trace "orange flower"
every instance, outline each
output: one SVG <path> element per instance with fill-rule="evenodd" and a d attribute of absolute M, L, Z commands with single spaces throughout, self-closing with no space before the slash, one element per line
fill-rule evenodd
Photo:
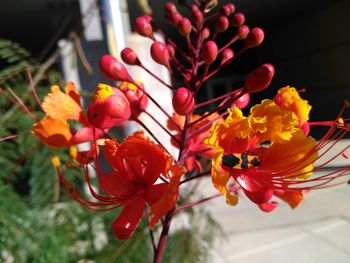
<path fill-rule="evenodd" d="M 277 196 L 289 204 L 293 208 L 297 206 L 303 197 L 303 191 L 311 187 L 297 187 L 298 183 L 304 183 L 314 170 L 314 163 L 318 158 L 318 146 L 313 138 L 305 136 L 300 129 L 294 127 L 296 118 L 293 113 L 281 109 L 270 100 L 265 100 L 261 103 L 252 108 L 249 117 L 244 117 L 238 107 L 232 110 L 226 120 L 215 124 L 210 135 L 205 142 L 214 149 L 216 153 L 212 161 L 212 180 L 215 187 L 225 194 L 228 204 L 235 205 L 238 200 L 236 193 L 241 188 L 248 198 L 255 203 L 264 211 L 272 211 L 278 203 L 270 201 L 273 196 Z M 269 145 L 261 144 L 269 141 Z"/>
<path fill-rule="evenodd" d="M 44 111 L 46 115 L 52 118 L 65 120 L 72 119 L 78 121 L 81 119 L 82 109 L 80 103 L 80 96 L 73 82 L 71 82 L 66 85 L 65 89 L 65 93 L 62 92 L 58 86 L 51 86 L 51 92 L 44 99 L 42 106 Z"/>
<path fill-rule="evenodd" d="M 65 86 L 65 93 L 62 92 L 58 86 L 52 86 L 51 91 L 44 99 L 42 107 L 46 115 L 42 120 L 34 124 L 32 130 L 33 134 L 37 136 L 43 143 L 53 148 L 65 148 L 72 145 L 94 140 L 100 138 L 104 135 L 103 131 L 92 127 L 84 116 L 80 102 L 80 96 L 74 84 L 71 82 Z M 66 120 L 75 120 L 85 126 L 77 131 L 73 131 Z"/>
<path fill-rule="evenodd" d="M 32 129 L 33 134 L 37 136 L 42 142 L 50 147 L 55 148 L 65 148 L 71 144 L 72 135 L 67 121 L 60 119 L 55 119 L 50 117 L 46 117 L 37 123 L 35 123 Z"/>
<path fill-rule="evenodd" d="M 293 87 L 287 86 L 278 90 L 278 93 L 273 100 L 276 104 L 280 106 L 281 109 L 293 111 L 292 112 L 297 116 L 298 120 L 298 127 L 302 127 L 309 119 L 309 114 L 311 110 L 312 106 L 308 104 L 308 101 L 302 99 L 299 95 L 299 92 Z"/>

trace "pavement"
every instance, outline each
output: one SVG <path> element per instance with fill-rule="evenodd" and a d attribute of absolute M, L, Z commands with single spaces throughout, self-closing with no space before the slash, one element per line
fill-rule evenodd
<path fill-rule="evenodd" d="M 286 263 L 292 262 L 305 263 L 315 262 L 320 263 L 327 262 L 350 263 L 350 185 L 344 184 L 336 187 L 310 191 L 300 205 L 294 210 L 282 202 L 272 213 L 265 213 L 261 211 L 242 194 L 239 203 L 236 207 L 226 205 L 224 198 L 220 197 L 201 205 L 211 212 L 214 217 L 221 225 L 226 237 L 217 239 L 212 250 L 213 263 L 258 263 L 262 262 L 277 263 L 281 262 Z M 202 191 L 207 197 L 217 192 L 212 186 L 210 178 L 202 178 L 200 184 Z"/>

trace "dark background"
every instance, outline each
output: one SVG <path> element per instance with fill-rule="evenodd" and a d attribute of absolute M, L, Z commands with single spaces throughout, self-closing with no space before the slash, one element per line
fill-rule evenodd
<path fill-rule="evenodd" d="M 259 94 L 254 95 L 252 101 L 257 102 L 264 98 L 273 96 L 279 87 L 289 85 L 308 90 L 303 96 L 307 98 L 313 106 L 312 119 L 334 119 L 346 98 L 350 99 L 350 1 L 330 0 L 238 0 L 229 2 L 235 3 L 237 12 L 244 12 L 247 18 L 246 22 L 251 28 L 257 26 L 262 27 L 266 33 L 265 41 L 261 46 L 246 53 L 217 76 L 213 81 L 207 84 L 211 87 L 215 87 L 214 94 L 219 93 L 238 84 L 247 73 L 263 63 L 272 63 L 276 69 L 276 75 L 269 89 Z M 56 48 L 55 44 L 58 39 L 66 37 L 71 30 L 81 31 L 81 20 L 78 0 L 0 0 L 0 37 L 5 38 L 18 42 L 26 48 L 32 51 L 33 55 L 43 60 Z M 161 21 L 163 14 L 163 6 L 166 0 L 151 0 L 150 3 L 157 21 Z M 135 18 L 139 13 L 134 0 L 128 0 L 131 18 Z M 178 38 L 178 32 L 162 22 L 162 26 L 174 39 Z M 221 37 L 221 41 L 228 39 L 227 35 Z M 230 1 L 218 1 L 224 3 Z"/>

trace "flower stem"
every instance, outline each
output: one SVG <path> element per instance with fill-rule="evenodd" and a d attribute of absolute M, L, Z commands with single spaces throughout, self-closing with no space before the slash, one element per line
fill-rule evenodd
<path fill-rule="evenodd" d="M 176 208 L 174 212 L 175 213 L 187 208 L 189 208 L 194 206 L 211 200 L 218 197 L 222 196 L 222 193 L 217 193 L 213 195 L 206 198 L 201 199 L 187 204 L 185 204 Z"/>

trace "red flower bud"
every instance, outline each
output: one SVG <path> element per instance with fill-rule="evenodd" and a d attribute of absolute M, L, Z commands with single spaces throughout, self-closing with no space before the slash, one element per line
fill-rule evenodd
<path fill-rule="evenodd" d="M 230 9 L 231 14 L 235 12 L 235 5 L 231 3 L 230 3 L 225 6 L 228 6 Z"/>
<path fill-rule="evenodd" d="M 261 91 L 267 88 L 271 81 L 274 75 L 275 71 L 274 67 L 270 64 L 263 64 L 263 65 L 259 67 L 252 72 L 246 77 L 244 86 L 244 90 L 249 93 L 253 93 Z"/>
<path fill-rule="evenodd" d="M 259 45 L 263 42 L 264 38 L 264 31 L 260 28 L 253 28 L 249 33 L 246 38 L 245 41 L 244 46 L 247 48 L 251 48 L 255 47 Z"/>
<path fill-rule="evenodd" d="M 122 82 L 117 88 L 124 93 L 130 104 L 131 110 L 132 118 L 136 118 L 147 108 L 148 102 L 148 98 L 143 91 L 133 84 L 128 82 Z M 141 85 L 144 90 L 144 87 L 142 83 L 137 83 L 140 87 Z"/>
<path fill-rule="evenodd" d="M 210 35 L 210 31 L 207 27 L 202 30 L 202 35 L 203 39 L 208 39 Z"/>
<path fill-rule="evenodd" d="M 182 116 L 186 116 L 190 114 L 193 111 L 194 107 L 194 100 L 193 95 L 190 90 L 184 87 L 182 87 L 175 91 L 172 101 L 173 106 L 176 113 Z"/>
<path fill-rule="evenodd" d="M 169 54 L 170 57 L 174 57 L 175 55 L 175 50 L 173 46 L 169 44 L 168 43 L 167 47 Z"/>
<path fill-rule="evenodd" d="M 222 32 L 226 31 L 229 25 L 229 21 L 227 17 L 223 16 L 221 16 L 216 23 L 215 28 L 216 26 L 216 31 L 218 32 Z"/>
<path fill-rule="evenodd" d="M 234 57 L 234 53 L 232 49 L 228 48 L 227 48 L 222 52 L 221 57 L 221 64 L 223 64 L 229 61 Z"/>
<path fill-rule="evenodd" d="M 119 62 L 116 58 L 110 55 L 103 55 L 99 62 L 100 69 L 103 74 L 109 79 L 117 81 L 130 81 L 131 79 L 127 70 L 123 64 Z"/>
<path fill-rule="evenodd" d="M 182 19 L 183 17 L 180 13 L 176 12 L 169 15 L 166 15 L 166 18 L 172 25 L 177 26 Z"/>
<path fill-rule="evenodd" d="M 121 125 L 130 118 L 131 114 L 130 104 L 124 94 L 120 91 L 116 89 L 112 89 L 110 86 L 103 84 L 99 84 L 92 98 L 92 100 L 87 110 L 87 117 L 91 125 L 100 129 L 108 129 L 114 126 Z"/>
<path fill-rule="evenodd" d="M 178 12 L 177 11 L 176 6 L 175 4 L 171 2 L 167 2 L 164 7 L 166 13 L 170 15 L 170 14 Z"/>
<path fill-rule="evenodd" d="M 218 49 L 217 44 L 213 41 L 209 41 L 205 43 L 203 47 L 202 54 L 203 59 L 206 65 L 209 65 L 215 61 L 217 57 L 218 53 Z"/>
<path fill-rule="evenodd" d="M 238 38 L 242 40 L 246 39 L 246 38 L 250 31 L 249 27 L 245 25 L 243 25 L 238 28 L 236 33 Z"/>
<path fill-rule="evenodd" d="M 169 64 L 169 53 L 167 47 L 164 43 L 157 41 L 156 41 L 152 44 L 151 49 L 151 55 L 154 61 L 161 65 L 168 66 Z"/>
<path fill-rule="evenodd" d="M 225 16 L 229 16 L 230 14 L 234 13 L 235 9 L 235 8 L 234 4 L 230 3 L 231 4 L 227 4 L 221 7 L 220 14 Z"/>
<path fill-rule="evenodd" d="M 190 20 L 186 18 L 181 19 L 178 25 L 178 29 L 181 34 L 185 36 L 189 35 L 192 29 L 192 26 Z"/>
<path fill-rule="evenodd" d="M 225 6 L 222 6 L 220 10 L 220 14 L 223 16 L 229 16 L 231 14 L 230 9 L 227 5 L 223 5 Z"/>
<path fill-rule="evenodd" d="M 129 65 L 140 65 L 140 62 L 137 55 L 134 50 L 133 50 L 130 48 L 124 48 L 121 53 L 121 57 L 124 63 L 128 64 Z"/>
<path fill-rule="evenodd" d="M 238 27 L 244 24 L 245 20 L 245 15 L 242 13 L 235 13 L 237 14 L 233 15 L 232 20 L 232 25 L 236 27 Z"/>
<path fill-rule="evenodd" d="M 149 16 L 143 16 L 136 18 L 134 26 L 135 31 L 140 35 L 143 36 L 151 38 L 153 38 L 153 29 L 151 24 L 152 18 Z"/>
<path fill-rule="evenodd" d="M 234 101 L 232 106 L 235 106 L 241 109 L 244 109 L 249 104 L 250 100 L 250 94 L 248 93 L 242 94 L 239 98 Z M 239 89 L 235 91 L 232 96 L 234 97 L 238 95 L 242 92 L 242 89 Z"/>
<path fill-rule="evenodd" d="M 193 17 L 196 22 L 199 23 L 203 20 L 203 16 L 202 12 L 198 11 L 194 12 L 193 13 Z"/>

